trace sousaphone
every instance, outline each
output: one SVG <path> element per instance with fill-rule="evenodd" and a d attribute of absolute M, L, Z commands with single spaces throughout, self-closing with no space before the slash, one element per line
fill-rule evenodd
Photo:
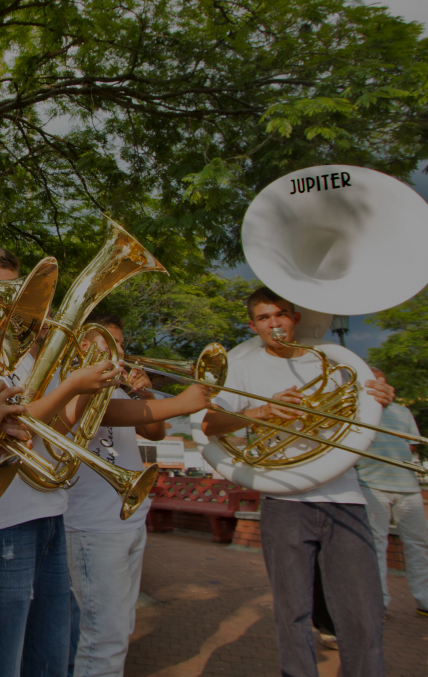
<path fill-rule="evenodd" d="M 428 248 L 428 205 L 413 189 L 398 180 L 374 170 L 344 165 L 326 165 L 300 170 L 287 175 L 268 185 L 253 201 L 246 214 L 242 230 L 243 251 L 250 266 L 264 284 L 281 296 L 312 312 L 343 315 L 355 315 L 377 312 L 400 304 L 421 291 L 428 282 L 428 272 L 425 261 Z M 320 372 L 327 369 L 330 386 L 321 391 L 319 382 L 307 388 L 306 407 L 315 414 L 305 413 L 303 424 L 291 424 L 288 434 L 265 430 L 261 424 L 254 432 L 258 436 L 239 448 L 232 446 L 228 438 L 211 438 L 204 447 L 203 456 L 217 471 L 231 481 L 271 494 L 297 493 L 310 490 L 339 476 L 353 466 L 374 440 L 376 427 L 380 420 L 383 408 L 364 390 L 365 379 L 375 378 L 365 362 L 342 346 L 326 342 L 313 348 L 306 337 L 301 337 L 300 342 L 309 344 L 306 349 L 320 353 Z M 332 394 L 331 380 L 339 371 L 347 373 L 341 399 Z M 348 425 L 340 429 L 340 420 L 325 423 L 316 412 L 331 412 L 339 416 L 346 410 Z M 338 435 L 344 447 L 353 448 L 355 453 L 333 446 Z M 201 441 L 200 426 L 194 422 L 195 436 Z M 242 357 L 246 344 L 235 352 L 235 358 Z M 255 338 L 250 350 L 261 350 Z M 286 337 L 278 337 L 279 341 L 287 343 Z"/>

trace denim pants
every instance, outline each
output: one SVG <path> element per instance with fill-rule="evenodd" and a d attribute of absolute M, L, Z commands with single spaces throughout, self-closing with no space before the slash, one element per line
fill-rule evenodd
<path fill-rule="evenodd" d="M 361 488 L 367 501 L 367 511 L 370 524 L 373 533 L 378 559 L 384 597 L 384 605 L 388 606 L 391 599 L 387 585 L 387 552 L 389 527 L 392 517 L 397 527 L 400 538 L 403 544 L 406 562 L 406 571 L 407 581 L 411 592 L 416 601 L 418 608 L 428 610 L 428 532 L 421 492 L 409 493 L 388 492 L 362 486 Z"/>
<path fill-rule="evenodd" d="M 70 587 L 63 520 L 62 516 L 35 520 L 0 530 L 0 676 L 6 677 L 66 677 L 69 646 L 70 618 L 69 611 Z"/>
<path fill-rule="evenodd" d="M 74 677 L 122 677 L 130 636 L 133 632 L 135 621 L 135 609 L 139 592 L 143 555 L 146 539 L 146 526 L 122 533 L 96 533 L 80 531 L 66 533 L 70 571 L 73 591 L 80 610 L 80 635 L 74 665 Z"/>
<path fill-rule="evenodd" d="M 274 596 L 274 609 L 279 648 L 282 677 L 318 677 L 315 647 L 311 619 L 313 604 L 314 565 L 317 552 L 326 601 L 335 626 L 339 647 L 343 677 L 384 677 L 382 642 L 384 615 L 382 593 L 375 549 L 364 505 L 302 502 L 266 498 L 262 502 L 261 517 L 261 537 L 264 556 Z"/>

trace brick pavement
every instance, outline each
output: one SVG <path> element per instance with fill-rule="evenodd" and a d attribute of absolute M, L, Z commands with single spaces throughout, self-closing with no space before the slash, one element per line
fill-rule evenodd
<path fill-rule="evenodd" d="M 135 631 L 132 637 L 124 677 L 266 677 L 280 676 L 272 609 L 272 597 L 261 554 L 232 550 L 222 545 L 210 542 L 210 536 L 176 532 L 167 534 L 150 534 L 145 556 L 141 592 Z M 390 576 L 390 586 L 393 599 L 386 623 L 384 643 L 387 677 L 427 677 L 428 633 L 428 619 L 416 617 L 414 601 L 408 590 L 406 579 L 401 576 Z M 317 637 L 318 665 L 320 677 L 341 677 L 339 654 L 322 648 Z"/>

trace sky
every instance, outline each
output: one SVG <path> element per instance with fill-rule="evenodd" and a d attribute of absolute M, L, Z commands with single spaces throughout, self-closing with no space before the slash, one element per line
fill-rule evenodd
<path fill-rule="evenodd" d="M 388 336 L 390 332 L 381 332 L 371 324 L 367 324 L 363 321 L 371 316 L 350 316 L 350 330 L 348 335 L 345 339 L 347 347 L 364 359 L 367 355 L 367 348 L 372 347 L 378 347 Z M 423 36 L 428 37 L 428 0 L 387 0 L 380 2 L 365 3 L 376 6 L 387 6 L 392 14 L 403 17 L 406 21 L 417 21 L 425 24 L 426 28 Z M 428 165 L 428 161 L 421 164 L 418 170 L 412 176 L 412 186 L 428 203 L 428 176 L 421 171 Z M 235 275 L 239 275 L 248 280 L 257 278 L 248 264 L 244 263 L 233 269 L 223 269 L 220 273 L 226 277 L 231 277 Z M 338 340 L 329 330 L 325 338 L 333 341 Z"/>

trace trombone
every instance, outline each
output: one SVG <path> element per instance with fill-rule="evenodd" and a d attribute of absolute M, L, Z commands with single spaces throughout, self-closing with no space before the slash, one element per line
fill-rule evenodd
<path fill-rule="evenodd" d="M 364 457 L 423 474 L 428 474 L 428 469 L 418 464 L 385 457 L 366 451 L 354 449 L 338 441 L 348 432 L 350 427 L 367 429 L 405 439 L 415 443 L 428 444 L 428 438 L 405 433 L 375 425 L 323 410 L 318 411 L 314 408 L 286 402 L 223 386 L 227 375 L 227 353 L 219 343 L 208 345 L 196 361 L 185 361 L 165 360 L 140 356 L 125 355 L 125 364 L 130 368 L 141 368 L 150 373 L 171 378 L 184 384 L 197 384 L 207 386 L 215 391 L 213 398 L 220 390 L 294 410 L 310 416 L 312 421 L 306 432 L 288 428 L 275 421 L 262 421 L 239 413 L 226 411 L 217 405 L 213 405 L 212 409 L 242 420 L 259 432 L 266 428 L 272 431 L 287 434 L 290 438 L 271 448 L 264 449 L 261 456 L 252 456 L 250 452 L 273 434 L 266 434 L 249 445 L 244 452 L 238 451 L 224 435 L 221 440 L 235 461 L 243 461 L 248 465 L 265 467 L 267 463 L 277 452 L 296 438 L 300 438 L 318 443 L 318 448 L 297 457 L 300 461 L 307 460 L 316 454 L 325 451 L 330 447 L 338 448 Z M 322 351 L 310 346 L 298 344 L 301 348 L 316 353 L 323 363 L 322 374 L 306 385 L 301 390 L 307 389 L 322 380 L 320 388 L 312 395 L 319 395 L 329 375 L 326 370 L 327 360 Z M 348 369 L 351 376 L 350 380 L 345 386 L 348 390 L 345 400 L 345 407 L 356 413 L 356 408 L 349 399 L 350 389 L 355 388 L 356 371 L 347 365 L 337 365 L 330 370 Z M 339 432 L 337 440 L 318 436 L 315 431 L 320 427 L 331 427 L 337 423 L 345 424 L 347 428 Z M 213 371 L 209 358 L 209 349 L 212 345 L 216 346 L 216 355 L 221 355 L 222 370 Z M 281 467 L 292 464 L 294 459 L 284 459 L 271 461 L 271 465 Z M 328 396 L 323 403 L 324 407 L 331 406 L 332 393 L 327 393 Z M 296 343 L 285 343 L 279 334 L 274 337 L 284 345 L 295 347 Z M 162 367 L 169 371 L 163 371 L 155 367 Z M 323 424 L 326 418 L 332 423 Z"/>

